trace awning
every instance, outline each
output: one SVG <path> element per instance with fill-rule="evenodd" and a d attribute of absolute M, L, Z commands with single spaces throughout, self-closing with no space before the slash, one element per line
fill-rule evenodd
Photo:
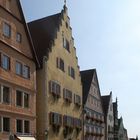
<path fill-rule="evenodd" d="M 33 137 L 17 137 L 21 140 L 37 140 Z"/>

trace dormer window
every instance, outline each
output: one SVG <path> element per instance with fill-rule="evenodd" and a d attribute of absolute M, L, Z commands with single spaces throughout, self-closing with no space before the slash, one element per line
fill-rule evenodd
<path fill-rule="evenodd" d="M 65 38 L 63 38 L 63 46 L 69 53 L 70 51 L 70 46 L 69 41 Z"/>

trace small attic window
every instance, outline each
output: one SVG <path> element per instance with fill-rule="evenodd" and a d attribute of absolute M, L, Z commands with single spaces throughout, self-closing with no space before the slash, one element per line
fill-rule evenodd
<path fill-rule="evenodd" d="M 65 38 L 63 38 L 63 46 L 69 53 L 70 51 L 70 46 L 69 41 Z"/>
<path fill-rule="evenodd" d="M 66 23 L 66 28 L 68 28 L 68 23 L 66 21 L 65 25 Z"/>

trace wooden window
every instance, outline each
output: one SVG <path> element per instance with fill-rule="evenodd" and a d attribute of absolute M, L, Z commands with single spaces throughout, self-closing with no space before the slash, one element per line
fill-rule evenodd
<path fill-rule="evenodd" d="M 21 43 L 22 39 L 22 35 L 21 34 L 17 32 L 16 37 L 16 41 L 19 43 Z"/>
<path fill-rule="evenodd" d="M 30 122 L 27 120 L 25 120 L 24 123 L 24 133 L 28 134 L 29 132 L 30 134 Z"/>
<path fill-rule="evenodd" d="M 6 70 L 10 70 L 10 58 L 7 56 L 3 54 L 1 56 L 1 67 Z"/>
<path fill-rule="evenodd" d="M 65 71 L 65 69 L 64 60 L 60 58 L 58 58 L 56 59 L 57 63 L 57 68 L 58 68 L 63 71 Z"/>
<path fill-rule="evenodd" d="M 51 112 L 50 115 L 50 124 L 55 125 L 56 125 L 60 126 L 62 123 L 62 115 L 57 113 Z"/>
<path fill-rule="evenodd" d="M 81 97 L 80 96 L 75 94 L 74 97 L 74 103 L 78 105 L 81 105 Z"/>
<path fill-rule="evenodd" d="M 10 118 L 4 117 L 3 118 L 3 131 L 6 132 L 10 132 Z"/>
<path fill-rule="evenodd" d="M 71 103 L 72 101 L 72 91 L 69 90 L 64 88 L 63 91 L 63 98 L 67 101 Z"/>
<path fill-rule="evenodd" d="M 20 119 L 16 120 L 16 129 L 17 133 L 22 133 L 23 131 L 23 124 L 22 120 L 18 120 Z"/>
<path fill-rule="evenodd" d="M 50 89 L 50 93 L 51 93 L 55 96 L 60 97 L 61 95 L 61 86 L 55 81 L 50 81 L 49 83 Z"/>
<path fill-rule="evenodd" d="M 3 35 L 9 38 L 11 37 L 11 26 L 7 23 L 4 22 L 3 27 Z"/>

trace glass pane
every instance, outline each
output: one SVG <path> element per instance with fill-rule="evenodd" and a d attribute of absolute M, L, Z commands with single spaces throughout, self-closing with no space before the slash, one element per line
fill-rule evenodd
<path fill-rule="evenodd" d="M 16 105 L 18 106 L 22 106 L 22 92 L 20 91 L 16 91 Z"/>
<path fill-rule="evenodd" d="M 29 133 L 30 131 L 30 125 L 29 121 L 24 121 L 24 133 Z"/>
<path fill-rule="evenodd" d="M 27 66 L 23 66 L 23 77 L 28 78 L 29 78 L 30 73 L 29 72 L 29 67 Z"/>
<path fill-rule="evenodd" d="M 6 37 L 10 37 L 11 35 L 11 26 L 9 24 L 5 23 L 4 22 L 3 29 L 3 33 Z"/>
<path fill-rule="evenodd" d="M 4 55 L 2 55 L 2 68 L 6 69 L 7 71 L 10 67 L 10 60 L 8 56 Z"/>
<path fill-rule="evenodd" d="M 22 75 L 22 64 L 20 62 L 16 62 L 16 74 L 21 75 Z"/>
<path fill-rule="evenodd" d="M 16 41 L 20 43 L 21 43 L 21 41 L 22 37 L 20 33 L 17 33 L 16 37 Z"/>
<path fill-rule="evenodd" d="M 24 107 L 28 108 L 29 106 L 29 94 L 25 93 L 24 93 Z"/>
<path fill-rule="evenodd" d="M 5 86 L 3 86 L 3 102 L 6 103 L 10 103 L 10 88 Z"/>
<path fill-rule="evenodd" d="M 3 118 L 3 131 L 9 132 L 10 130 L 10 119 L 8 118 Z"/>
<path fill-rule="evenodd" d="M 22 124 L 22 120 L 17 120 L 16 123 L 17 132 L 20 133 L 22 133 L 22 128 L 23 128 Z"/>

